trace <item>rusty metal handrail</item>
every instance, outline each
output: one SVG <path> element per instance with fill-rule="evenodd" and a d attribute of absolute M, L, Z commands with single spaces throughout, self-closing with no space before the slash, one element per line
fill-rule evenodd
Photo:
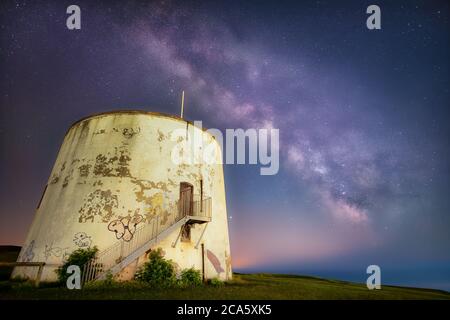
<path fill-rule="evenodd" d="M 35 280 L 34 280 L 36 288 L 37 286 L 38 288 L 42 274 L 43 269 L 46 264 L 45 262 L 0 262 L 0 267 L 18 267 L 16 266 L 23 267 L 39 267 L 37 275 Z"/>
<path fill-rule="evenodd" d="M 8 267 L 25 266 L 36 266 L 41 267 L 39 266 L 44 266 L 47 264 L 44 262 L 0 262 L 0 267 Z"/>

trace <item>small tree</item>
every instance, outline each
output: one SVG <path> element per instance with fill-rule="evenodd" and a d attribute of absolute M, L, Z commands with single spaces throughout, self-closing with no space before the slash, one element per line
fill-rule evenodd
<path fill-rule="evenodd" d="M 200 271 L 193 268 L 189 268 L 191 269 L 184 269 L 181 274 L 180 281 L 180 285 L 183 287 L 190 287 L 201 286 L 202 284 L 202 277 Z"/>
<path fill-rule="evenodd" d="M 98 250 L 96 246 L 92 248 L 82 249 L 78 249 L 72 252 L 67 259 L 65 263 L 56 270 L 55 271 L 58 277 L 58 281 L 61 283 L 66 283 L 67 279 L 71 274 L 67 274 L 67 268 L 71 265 L 78 265 L 83 273 L 82 267 L 91 259 L 94 258 Z"/>
<path fill-rule="evenodd" d="M 167 260 L 163 258 L 162 250 L 160 248 L 150 252 L 149 261 L 144 264 L 135 274 L 135 279 L 139 281 L 145 282 L 149 284 L 154 287 L 168 287 L 174 285 L 176 282 L 176 277 L 175 268 L 171 260 Z"/>

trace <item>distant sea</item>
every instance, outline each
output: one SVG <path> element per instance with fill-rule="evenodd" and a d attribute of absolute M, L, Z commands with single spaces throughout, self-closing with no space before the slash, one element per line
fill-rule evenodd
<path fill-rule="evenodd" d="M 382 268 L 381 277 L 382 285 L 388 285 L 410 287 L 437 289 L 450 292 L 450 266 L 436 266 L 427 268 L 421 267 L 413 268 L 405 270 L 388 268 Z M 290 267 L 281 267 L 272 267 L 234 268 L 233 272 L 250 273 L 275 273 L 299 275 L 313 276 L 330 279 L 347 281 L 361 283 L 365 284 L 368 275 L 360 270 L 342 270 L 298 269 Z"/>

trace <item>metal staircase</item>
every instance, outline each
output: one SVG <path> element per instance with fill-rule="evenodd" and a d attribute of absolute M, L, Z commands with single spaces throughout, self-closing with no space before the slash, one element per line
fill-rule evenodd
<path fill-rule="evenodd" d="M 141 256 L 152 247 L 165 238 L 173 232 L 180 229 L 184 224 L 197 223 L 205 223 L 211 221 L 211 198 L 205 198 L 187 203 L 180 203 L 177 211 L 165 218 L 160 215 L 155 216 L 151 220 L 144 223 L 135 230 L 133 237 L 130 241 L 119 240 L 111 246 L 97 253 L 95 258 L 88 261 L 83 267 L 82 282 L 86 283 L 91 281 L 104 279 L 108 274 L 115 275 Z"/>

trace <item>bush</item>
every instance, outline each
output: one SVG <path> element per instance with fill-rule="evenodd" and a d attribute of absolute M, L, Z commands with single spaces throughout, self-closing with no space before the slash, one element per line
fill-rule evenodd
<path fill-rule="evenodd" d="M 66 272 L 68 267 L 71 265 L 78 265 L 82 271 L 84 264 L 88 262 L 90 259 L 94 258 L 98 250 L 95 246 L 92 248 L 82 249 L 78 249 L 72 252 L 67 259 L 65 263 L 56 270 L 55 271 L 57 274 L 59 283 L 66 284 L 67 278 L 71 275 Z"/>
<path fill-rule="evenodd" d="M 208 284 L 214 287 L 220 287 L 224 285 L 224 282 L 217 278 L 213 278 L 213 279 L 208 280 Z"/>
<path fill-rule="evenodd" d="M 107 271 L 103 279 L 97 279 L 94 281 L 90 281 L 85 283 L 83 287 L 84 289 L 88 288 L 93 289 L 110 289 L 114 288 L 119 287 L 119 288 L 123 286 L 124 282 L 120 282 L 115 279 L 114 276 L 110 270 L 108 271 Z"/>
<path fill-rule="evenodd" d="M 175 268 L 173 262 L 170 260 L 163 259 L 162 250 L 158 249 L 150 252 L 149 261 L 147 262 L 136 272 L 135 277 L 136 280 L 141 281 L 147 283 L 153 287 L 168 287 L 173 286 L 176 282 Z"/>
<path fill-rule="evenodd" d="M 112 271 L 108 271 L 106 274 L 105 279 L 104 281 L 106 285 L 108 285 L 112 286 L 116 282 L 112 273 L 110 272 Z"/>
<path fill-rule="evenodd" d="M 191 269 L 186 269 L 182 271 L 181 276 L 179 281 L 181 286 L 184 287 L 190 287 L 201 286 L 202 284 L 202 277 L 200 271 L 193 268 L 189 268 Z"/>

